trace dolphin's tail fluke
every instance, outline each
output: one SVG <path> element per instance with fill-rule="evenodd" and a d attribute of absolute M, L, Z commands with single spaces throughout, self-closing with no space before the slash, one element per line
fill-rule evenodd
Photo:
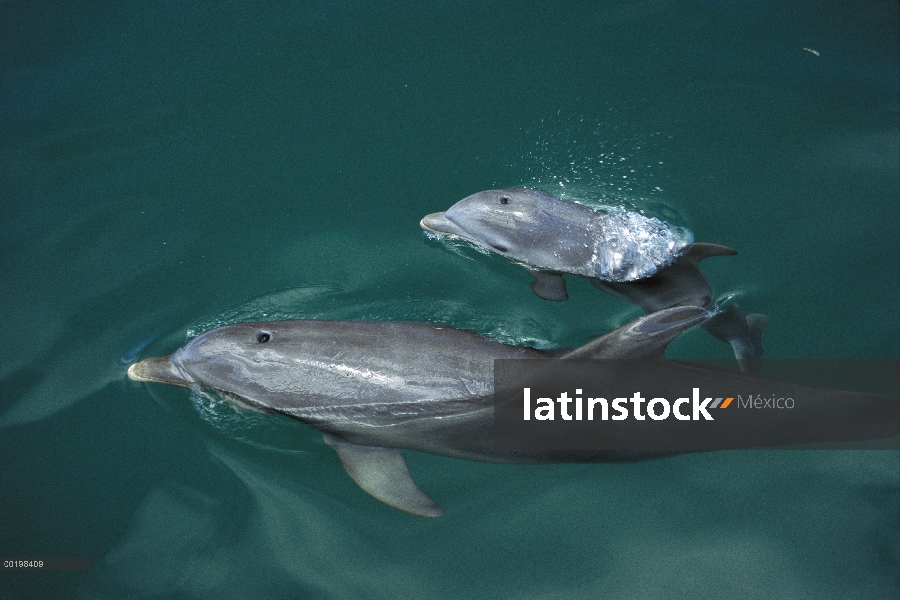
<path fill-rule="evenodd" d="M 753 358 L 760 358 L 763 352 L 762 345 L 762 332 L 769 320 L 767 316 L 757 313 L 747 315 L 746 320 L 749 332 L 749 338 L 753 353 Z"/>
<path fill-rule="evenodd" d="M 752 373 L 758 373 L 760 366 L 758 361 L 762 356 L 763 351 L 761 338 L 763 330 L 768 321 L 768 317 L 760 314 L 752 314 L 745 316 L 736 304 L 730 304 L 704 323 L 703 327 L 715 337 L 731 345 L 732 349 L 742 371 Z"/>

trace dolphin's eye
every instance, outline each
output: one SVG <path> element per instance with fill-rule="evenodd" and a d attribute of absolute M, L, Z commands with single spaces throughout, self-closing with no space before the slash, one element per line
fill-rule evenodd
<path fill-rule="evenodd" d="M 499 203 L 505 205 L 509 203 L 510 199 L 508 196 L 502 195 L 497 199 L 499 199 Z"/>
<path fill-rule="evenodd" d="M 270 334 L 265 332 L 258 332 L 256 338 L 257 342 L 261 343 L 265 343 L 269 341 L 271 338 Z"/>

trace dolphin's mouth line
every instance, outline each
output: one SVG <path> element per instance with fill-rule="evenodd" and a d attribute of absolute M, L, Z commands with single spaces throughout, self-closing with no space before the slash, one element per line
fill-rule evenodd
<path fill-rule="evenodd" d="M 445 235 L 467 239 L 466 232 L 456 223 L 446 215 L 446 211 L 439 213 L 434 213 L 427 215 L 420 220 L 420 227 L 427 232 L 437 235 Z"/>
<path fill-rule="evenodd" d="M 432 234 L 441 235 L 445 234 L 444 232 L 440 231 L 429 226 L 425 224 L 425 217 L 420 222 L 420 227 L 425 231 Z"/>
<path fill-rule="evenodd" d="M 491 240 L 482 240 L 476 239 L 469 235 L 463 228 L 444 213 L 433 213 L 424 217 L 420 222 L 420 226 L 426 233 L 442 237 L 447 237 L 462 240 L 489 251 L 505 254 L 509 251 L 508 247 L 499 243 L 495 243 Z"/>
<path fill-rule="evenodd" d="M 171 355 L 148 359 L 132 364 L 127 371 L 127 375 L 132 381 L 161 383 L 189 388 L 195 387 L 196 381 L 183 369 L 180 358 L 181 349 Z"/>
<path fill-rule="evenodd" d="M 177 372 L 185 381 L 190 386 L 198 385 L 195 380 L 184 368 L 182 361 L 182 349 L 179 349 L 170 356 L 170 361 Z"/>
<path fill-rule="evenodd" d="M 139 382 L 160 383 L 188 388 L 192 388 L 195 384 L 191 381 L 185 380 L 175 380 L 163 377 L 155 377 L 141 372 L 139 366 L 142 363 L 135 363 L 130 366 L 127 371 L 127 375 L 131 380 Z"/>

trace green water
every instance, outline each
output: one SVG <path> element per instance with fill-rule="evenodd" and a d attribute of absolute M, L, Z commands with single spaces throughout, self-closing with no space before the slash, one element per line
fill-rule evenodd
<path fill-rule="evenodd" d="M 724 452 L 627 465 L 503 466 L 409 453 L 410 470 L 422 488 L 448 510 L 443 519 L 420 519 L 381 505 L 355 487 L 319 434 L 285 418 L 230 412 L 182 389 L 133 384 L 124 375 L 130 361 L 173 351 L 194 334 L 224 321 L 289 317 L 428 320 L 482 331 L 505 341 L 541 345 L 576 344 L 636 317 L 637 309 L 573 280 L 568 303 L 547 303 L 530 294 L 528 273 L 502 259 L 428 241 L 417 221 L 480 189 L 521 185 L 648 208 L 690 227 L 698 240 L 733 246 L 739 256 L 709 259 L 703 266 L 718 296 L 731 295 L 745 310 L 766 313 L 765 355 L 782 358 L 895 358 L 900 352 L 900 156 L 897 3 L 637 1 L 625 2 L 30 2 L 6 0 L 0 4 L 0 550 L 2 556 L 89 556 L 89 572 L 1 572 L 0 596 L 12 598 L 896 598 L 900 587 L 900 461 L 896 452 Z M 730 350 L 700 330 L 673 343 L 669 356 L 727 358 Z"/>

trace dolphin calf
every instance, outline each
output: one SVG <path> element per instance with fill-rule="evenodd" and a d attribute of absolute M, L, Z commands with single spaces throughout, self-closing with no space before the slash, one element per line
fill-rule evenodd
<path fill-rule="evenodd" d="M 128 375 L 132 380 L 211 390 L 239 407 L 291 416 L 323 432 L 325 442 L 335 450 L 347 473 L 363 490 L 384 503 L 418 516 L 439 517 L 445 510 L 420 490 L 410 475 L 401 449 L 410 449 L 449 457 L 492 462 L 523 463 L 632 460 L 660 455 L 623 452 L 499 451 L 494 442 L 493 368 L 495 359 L 570 359 L 630 359 L 661 358 L 667 345 L 685 330 L 708 319 L 708 311 L 698 307 L 675 307 L 644 316 L 576 349 L 540 350 L 503 344 L 473 332 L 427 323 L 304 320 L 232 324 L 206 332 L 169 356 L 147 359 L 129 366 Z M 729 389 L 739 389 L 747 376 L 730 371 Z M 735 437 L 728 433 L 725 448 Z M 639 432 L 648 431 L 641 420 Z"/>
<path fill-rule="evenodd" d="M 720 309 L 712 300 L 711 286 L 699 269 L 699 262 L 711 256 L 734 255 L 734 250 L 717 244 L 692 243 L 692 235 L 685 229 L 671 227 L 659 220 L 634 213 L 604 212 L 536 190 L 522 189 L 484 190 L 462 199 L 446 211 L 425 216 L 419 224 L 428 233 L 456 237 L 503 256 L 525 267 L 534 278 L 532 291 L 545 300 L 562 301 L 568 298 L 563 273 L 588 277 L 595 287 L 635 304 L 648 313 L 676 306 L 701 306 L 716 313 L 703 327 L 713 335 L 731 346 L 743 370 L 751 369 L 749 361 L 762 356 L 761 333 L 768 320 L 764 315 L 752 314 L 746 317 L 733 302 Z"/>
<path fill-rule="evenodd" d="M 610 281 L 631 281 L 645 278 L 673 262 L 692 240 L 692 234 L 687 229 L 672 227 L 657 219 L 630 212 L 604 212 L 536 190 L 519 189 L 481 191 L 462 199 L 445 212 L 427 215 L 420 222 L 423 229 L 432 233 L 456 236 L 517 262 L 540 276 L 535 293 L 546 299 L 566 300 L 565 285 L 560 273 L 568 273 Z"/>

